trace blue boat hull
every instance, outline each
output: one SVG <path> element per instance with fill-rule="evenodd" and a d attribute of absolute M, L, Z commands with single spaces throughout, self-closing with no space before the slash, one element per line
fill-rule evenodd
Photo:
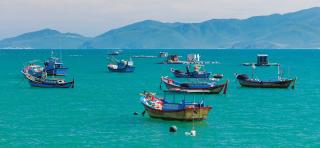
<path fill-rule="evenodd" d="M 29 82 L 30 86 L 34 87 L 49 88 L 74 88 L 74 81 L 61 84 L 60 84 L 54 83 L 56 84 L 50 83 L 52 84 L 48 83 L 43 83 L 35 81 L 28 80 L 30 81 Z"/>
<path fill-rule="evenodd" d="M 125 73 L 130 72 L 134 72 L 135 68 L 136 67 L 128 67 L 124 68 L 116 69 L 109 67 L 108 66 L 108 70 L 111 72 L 121 72 Z"/>

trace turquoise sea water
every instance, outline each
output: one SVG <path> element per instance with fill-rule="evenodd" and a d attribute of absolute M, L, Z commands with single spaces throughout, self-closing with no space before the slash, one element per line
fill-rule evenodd
<path fill-rule="evenodd" d="M 134 73 L 121 74 L 108 72 L 106 68 L 106 55 L 109 50 L 62 50 L 64 64 L 70 68 L 68 78 L 75 77 L 76 84 L 74 89 L 51 89 L 31 88 L 20 72 L 26 62 L 37 58 L 41 62 L 50 56 L 50 50 L 0 50 L 0 147 L 85 147 L 178 147 L 222 147 L 226 146 L 235 147 L 320 147 L 320 101 L 319 76 L 320 50 L 168 50 L 168 52 L 178 54 L 185 57 L 187 53 L 200 53 L 203 60 L 218 60 L 222 64 L 214 65 L 207 65 L 206 69 L 215 73 L 223 73 L 229 82 L 228 95 L 197 95 L 196 98 L 203 98 L 207 104 L 212 105 L 213 109 L 206 120 L 194 123 L 197 133 L 196 137 L 185 136 L 185 132 L 190 131 L 192 127 L 192 122 L 167 121 L 159 119 L 154 119 L 147 116 L 134 116 L 133 112 L 142 112 L 143 108 L 139 101 L 139 93 L 146 89 L 161 94 L 159 87 L 161 75 L 172 76 L 168 69 L 172 67 L 184 69 L 184 65 L 160 65 L 156 63 L 162 59 L 134 59 L 137 68 Z M 240 87 L 234 79 L 234 73 L 251 73 L 251 68 L 241 67 L 239 63 L 255 61 L 257 53 L 268 53 L 270 62 L 280 62 L 287 76 L 298 76 L 296 89 L 253 89 Z M 133 55 L 156 55 L 162 50 L 124 50 L 122 57 L 126 58 Z M 257 68 L 257 77 L 264 78 L 275 78 L 277 70 L 275 66 L 267 68 Z M 178 126 L 178 132 L 174 134 L 169 134 L 168 129 L 172 125 Z"/>

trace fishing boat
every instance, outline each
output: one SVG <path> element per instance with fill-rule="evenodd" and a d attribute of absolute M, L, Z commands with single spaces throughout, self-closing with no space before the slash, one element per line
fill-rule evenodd
<path fill-rule="evenodd" d="M 164 83 L 169 91 L 179 92 L 194 93 L 203 93 L 214 94 L 218 94 L 223 90 L 225 91 L 222 93 L 226 94 L 228 83 L 228 81 L 227 81 L 223 84 L 216 84 L 216 81 L 202 82 L 188 82 L 182 83 L 174 80 L 168 77 L 161 77 L 161 84 Z M 161 88 L 161 85 L 160 86 Z"/>
<path fill-rule="evenodd" d="M 239 82 L 241 86 L 245 87 L 262 88 L 288 88 L 291 84 L 293 89 L 294 88 L 294 84 L 296 80 L 296 78 L 292 79 L 284 79 L 282 78 L 274 80 L 262 80 L 251 78 L 249 78 L 249 76 L 245 74 L 238 74 L 240 75 L 236 75 L 236 77 Z"/>
<path fill-rule="evenodd" d="M 62 76 L 66 75 L 68 68 L 66 67 L 64 67 L 63 63 L 61 59 L 62 58 L 53 57 L 53 51 L 51 54 L 51 57 L 44 62 L 44 71 L 50 76 Z"/>
<path fill-rule="evenodd" d="M 186 71 L 178 70 L 177 70 L 173 68 L 170 69 L 170 70 L 174 75 L 175 77 L 180 78 L 210 78 L 208 77 L 212 74 L 210 72 L 204 71 L 200 71 L 200 65 L 194 65 L 194 71 L 190 72 L 190 67 L 188 64 L 186 67 Z"/>
<path fill-rule="evenodd" d="M 35 77 L 40 78 L 44 76 L 45 74 L 46 76 L 46 72 L 42 71 L 45 69 L 39 65 L 33 64 L 29 64 L 29 65 L 25 67 L 21 70 L 22 74 L 26 75 L 24 76 L 29 75 L 31 75 Z"/>
<path fill-rule="evenodd" d="M 115 56 L 120 54 L 120 50 L 116 51 L 112 51 L 112 52 L 107 55 L 110 55 Z"/>
<path fill-rule="evenodd" d="M 160 52 L 159 55 L 159 57 L 163 58 L 168 57 L 168 53 L 166 52 Z"/>
<path fill-rule="evenodd" d="M 67 83 L 64 79 L 50 78 L 52 79 L 46 78 L 38 78 L 34 77 L 31 75 L 26 75 L 27 79 L 28 78 L 30 86 L 34 87 L 49 88 L 74 88 L 74 78 L 72 81 L 68 82 Z"/>
<path fill-rule="evenodd" d="M 246 63 L 245 63 L 241 65 L 247 66 L 251 66 L 252 68 L 252 75 L 251 79 L 247 74 L 235 74 L 236 78 L 240 84 L 240 85 L 244 87 L 261 88 L 288 88 L 290 85 L 293 90 L 297 78 L 290 78 L 292 79 L 287 78 L 283 78 L 280 73 L 280 64 L 276 63 L 269 63 L 268 60 L 268 55 L 264 54 L 258 54 L 257 57 L 257 63 L 250 63 L 252 64 Z M 278 68 L 278 76 L 276 79 L 266 80 L 262 80 L 255 78 L 254 79 L 254 75 L 256 67 L 263 67 L 265 66 L 277 66 Z"/>
<path fill-rule="evenodd" d="M 162 62 L 158 63 L 159 64 L 184 64 L 184 62 L 179 60 L 179 56 L 177 55 L 168 55 L 166 60 Z"/>
<path fill-rule="evenodd" d="M 131 59 L 129 60 L 120 60 L 120 61 L 114 58 L 112 58 L 112 62 L 110 64 L 109 63 L 107 67 L 110 72 L 134 72 L 135 68 L 133 65 L 133 61 Z"/>
<path fill-rule="evenodd" d="M 140 101 L 144 107 L 146 112 L 148 113 L 150 117 L 154 118 L 158 118 L 168 120 L 180 120 L 185 121 L 202 120 L 207 119 L 208 114 L 212 108 L 211 106 L 206 106 L 203 100 L 198 102 L 192 101 L 194 102 L 186 102 L 185 97 L 179 102 L 172 101 L 165 97 L 163 98 L 156 97 L 154 93 L 146 92 L 145 92 L 141 94 L 141 96 Z M 175 97 L 174 100 L 176 100 Z"/>

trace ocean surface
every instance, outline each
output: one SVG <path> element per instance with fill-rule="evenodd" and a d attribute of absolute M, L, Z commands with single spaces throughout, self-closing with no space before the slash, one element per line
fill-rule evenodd
<path fill-rule="evenodd" d="M 0 50 L 0 147 L 154 147 L 284 147 L 320 147 L 320 50 L 167 50 L 168 52 L 182 55 L 181 59 L 185 59 L 188 53 L 199 53 L 203 61 L 217 61 L 221 64 L 206 65 L 205 69 L 214 73 L 223 73 L 225 77 L 220 83 L 230 80 L 227 95 L 188 95 L 187 98 L 203 100 L 209 105 L 214 106 L 207 120 L 195 122 L 196 137 L 185 136 L 185 132 L 189 132 L 192 128 L 192 122 L 169 121 L 150 118 L 149 116 L 133 115 L 134 111 L 140 113 L 144 110 L 139 101 L 139 94 L 145 90 L 153 91 L 162 96 L 159 86 L 160 82 L 160 76 L 173 76 L 169 71 L 171 67 L 184 69 L 184 65 L 161 65 L 155 63 L 162 62 L 162 58 L 144 59 L 133 59 L 137 70 L 133 73 L 111 73 L 106 70 L 108 50 L 58 50 L 54 52 L 60 57 L 60 51 L 65 66 L 70 67 L 67 79 L 75 78 L 75 89 L 57 89 L 31 88 L 20 72 L 20 71 L 29 61 L 36 60 L 38 64 L 42 64 L 44 60 L 50 56 L 51 50 Z M 295 89 L 257 89 L 240 87 L 234 77 L 234 73 L 246 73 L 251 74 L 251 68 L 239 65 L 245 62 L 255 62 L 258 53 L 269 53 L 269 62 L 280 62 L 286 77 L 298 77 Z M 269 79 L 277 78 L 277 67 L 268 67 L 266 68 L 257 68 L 255 77 Z M 157 55 L 161 50 L 124 50 L 119 58 L 128 58 L 134 55 Z M 179 130 L 173 134 L 168 132 L 170 125 L 176 125 Z"/>

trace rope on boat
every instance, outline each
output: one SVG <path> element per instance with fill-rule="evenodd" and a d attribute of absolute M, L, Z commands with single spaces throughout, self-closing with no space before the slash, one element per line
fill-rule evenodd
<path fill-rule="evenodd" d="M 162 76 L 161 79 L 159 87 L 161 91 L 162 89 L 162 82 L 163 84 L 162 80 Z"/>
<path fill-rule="evenodd" d="M 228 85 L 228 81 L 227 79 L 224 87 L 224 91 L 223 94 L 226 94 L 227 92 Z"/>
<path fill-rule="evenodd" d="M 295 77 L 292 84 L 291 88 L 294 89 L 295 88 L 295 84 L 297 79 L 297 77 Z"/>
<path fill-rule="evenodd" d="M 141 113 L 143 117 L 144 117 L 146 110 L 145 110 Z"/>

